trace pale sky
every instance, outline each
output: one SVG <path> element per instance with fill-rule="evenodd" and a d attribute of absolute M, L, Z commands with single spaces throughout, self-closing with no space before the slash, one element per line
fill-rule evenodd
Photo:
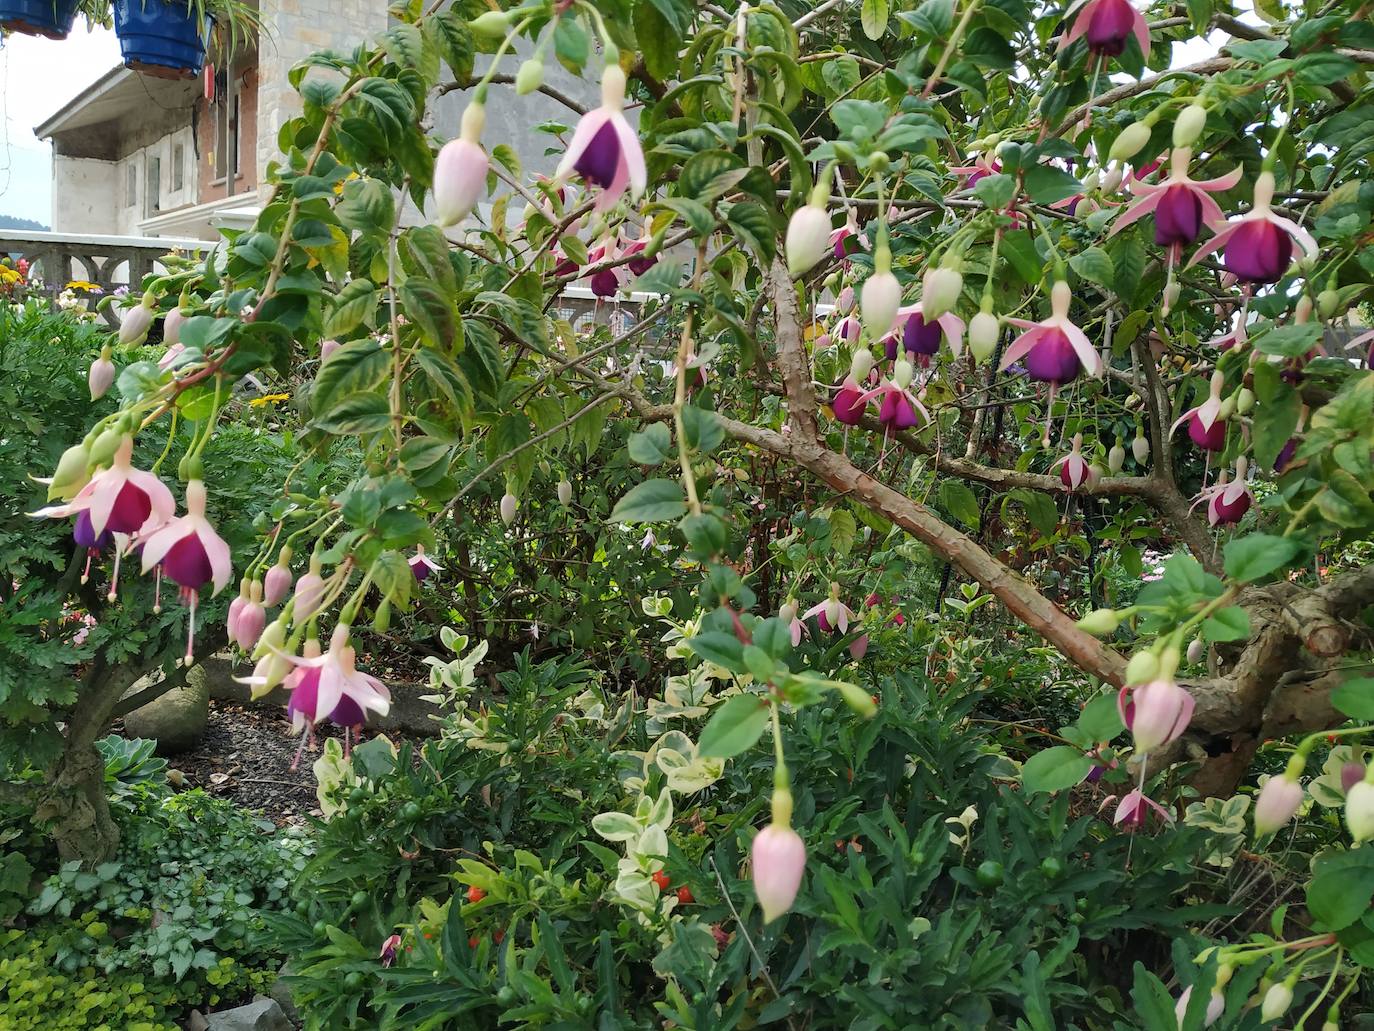
<path fill-rule="evenodd" d="M 122 60 L 114 32 L 100 28 L 88 33 L 81 19 L 65 42 L 20 34 L 9 34 L 0 48 L 0 184 L 0 213 L 51 223 L 50 144 L 37 140 L 31 130 Z"/>
<path fill-rule="evenodd" d="M 122 61 L 114 32 L 99 28 L 89 33 L 80 20 L 66 41 L 55 41 L 19 34 L 9 35 L 0 49 L 0 187 L 0 213 L 51 223 L 51 168 L 50 145 L 35 138 L 32 129 L 80 93 L 86 87 Z M 1174 47 L 1172 63 L 1176 66 L 1201 60 L 1214 54 L 1227 35 L 1216 31 L 1207 39 L 1195 39 Z"/>

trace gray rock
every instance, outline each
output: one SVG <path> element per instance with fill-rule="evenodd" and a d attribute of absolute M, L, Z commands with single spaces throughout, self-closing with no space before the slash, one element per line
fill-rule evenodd
<path fill-rule="evenodd" d="M 207 1027 L 208 1031 L 293 1031 L 293 1025 L 275 1000 L 259 996 L 250 1003 L 233 1009 L 216 1012 L 209 1015 Z"/>
<path fill-rule="evenodd" d="M 196 666 L 189 671 L 185 686 L 176 688 L 124 716 L 125 733 L 127 737 L 153 739 L 158 742 L 157 755 L 174 756 L 193 749 L 204 734 L 208 718 L 209 686 L 202 667 Z M 131 695 L 149 686 L 141 681 L 130 690 Z"/>
<path fill-rule="evenodd" d="M 193 1009 L 187 1019 L 186 1027 L 186 1031 L 208 1031 L 210 1025 L 204 1015 L 197 1009 Z"/>
<path fill-rule="evenodd" d="M 289 963 L 282 966 L 276 979 L 268 990 L 268 995 L 279 1004 L 286 1015 L 292 1022 L 299 1024 L 302 1020 L 294 1002 L 289 985 L 284 979 L 291 973 Z"/>

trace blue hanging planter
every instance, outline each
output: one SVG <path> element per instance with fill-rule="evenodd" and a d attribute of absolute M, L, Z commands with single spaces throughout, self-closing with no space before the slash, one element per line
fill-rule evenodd
<path fill-rule="evenodd" d="M 204 61 L 205 47 L 203 26 L 189 0 L 115 0 L 113 7 L 114 24 L 126 66 L 146 74 L 166 78 L 191 78 L 200 72 Z"/>
<path fill-rule="evenodd" d="M 64 39 L 70 31 L 74 22 L 78 0 L 0 0 L 0 29 L 55 39 Z"/>

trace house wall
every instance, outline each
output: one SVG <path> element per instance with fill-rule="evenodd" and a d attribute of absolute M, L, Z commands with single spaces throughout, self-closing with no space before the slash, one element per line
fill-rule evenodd
<path fill-rule="evenodd" d="M 387 0 L 260 0 L 259 11 L 265 31 L 259 42 L 259 87 L 256 117 L 256 165 L 259 169 L 278 156 L 277 137 L 282 124 L 301 112 L 300 98 L 288 81 L 288 70 L 315 51 L 330 49 L 350 52 L 364 40 L 374 40 L 388 25 Z M 310 74 L 331 74 L 322 70 Z"/>
<path fill-rule="evenodd" d="M 54 153 L 52 166 L 53 184 L 51 223 L 53 232 L 65 233 L 115 234 L 118 230 L 118 213 L 112 202 L 117 163 L 95 159 L 69 157 Z"/>
<path fill-rule="evenodd" d="M 255 56 L 249 56 L 251 63 L 241 64 L 233 70 L 240 99 L 240 121 L 238 136 L 240 150 L 239 171 L 233 182 L 233 196 L 256 194 L 262 165 L 257 153 L 258 139 L 259 73 Z M 224 179 L 216 175 L 215 156 L 223 145 L 221 124 L 225 114 L 222 107 L 202 99 L 199 105 L 198 123 L 196 127 L 199 152 L 196 174 L 198 179 L 200 202 L 208 202 L 222 199 L 229 195 Z M 247 198 L 244 203 L 252 203 L 255 198 Z"/>
<path fill-rule="evenodd" d="M 142 235 L 139 224 L 146 219 L 176 208 L 198 203 L 198 187 L 193 133 L 189 124 L 128 150 L 117 163 L 112 184 L 116 225 L 114 231 L 118 235 Z M 156 198 L 149 197 L 151 166 L 155 157 L 159 167 L 159 187 Z M 175 166 L 176 149 L 180 145 L 182 153 L 181 189 L 176 189 Z M 129 189 L 131 170 L 135 187 L 131 201 Z"/>

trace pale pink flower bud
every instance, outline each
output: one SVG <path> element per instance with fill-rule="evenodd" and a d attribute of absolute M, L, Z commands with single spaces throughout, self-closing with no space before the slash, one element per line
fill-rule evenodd
<path fill-rule="evenodd" d="M 180 342 L 179 338 L 181 330 L 186 320 L 186 316 L 178 306 L 168 312 L 164 318 L 163 335 L 164 345 L 169 349 L 179 346 Z"/>
<path fill-rule="evenodd" d="M 1144 466 L 1148 462 L 1150 455 L 1150 451 L 1148 439 L 1138 432 L 1132 443 L 1132 453 L 1137 463 Z"/>
<path fill-rule="evenodd" d="M 1292 985 L 1286 980 L 1272 985 L 1266 993 L 1261 1004 L 1261 1021 L 1275 1021 L 1281 1018 L 1291 1006 L 1294 994 Z"/>
<path fill-rule="evenodd" d="M 1225 999 L 1223 993 L 1219 990 L 1214 988 L 1211 992 L 1203 1020 L 1203 1027 L 1209 1027 L 1217 1021 L 1225 1010 Z M 1184 989 L 1176 1003 L 1175 1012 L 1180 1028 L 1182 1027 L 1191 997 L 1192 985 Z"/>
<path fill-rule="evenodd" d="M 490 160 L 478 141 L 485 123 L 484 107 L 474 100 L 463 113 L 461 137 L 444 145 L 436 159 L 433 178 L 433 192 L 439 226 L 447 227 L 462 221 L 470 214 L 485 189 Z"/>
<path fill-rule="evenodd" d="M 830 246 L 831 218 L 825 208 L 808 203 L 798 208 L 790 218 L 786 236 L 785 249 L 788 265 L 789 274 L 794 277 L 804 274 L 825 256 Z"/>
<path fill-rule="evenodd" d="M 969 349 L 976 362 L 981 363 L 987 360 L 994 353 L 1000 329 L 998 317 L 990 312 L 979 311 L 969 323 L 968 333 Z"/>
<path fill-rule="evenodd" d="M 1199 637 L 1192 640 L 1189 644 L 1185 652 L 1188 663 L 1197 663 L 1203 658 L 1205 647 L 1203 640 Z"/>
<path fill-rule="evenodd" d="M 835 307 L 837 312 L 842 315 L 847 314 L 851 311 L 854 305 L 855 296 L 853 287 L 847 285 L 838 294 Z"/>
<path fill-rule="evenodd" d="M 565 506 L 569 505 L 573 496 L 573 488 L 571 483 L 564 478 L 557 483 L 557 495 L 559 502 Z"/>
<path fill-rule="evenodd" d="M 1190 723 L 1195 704 L 1194 699 L 1186 690 L 1170 680 L 1154 680 L 1132 691 L 1133 715 L 1130 724 L 1137 752 L 1149 753 L 1177 739 Z"/>
<path fill-rule="evenodd" d="M 1112 474 L 1120 473 L 1124 465 L 1125 457 L 1125 448 L 1118 442 L 1109 450 L 1108 457 L 1108 468 Z"/>
<path fill-rule="evenodd" d="M 765 923 L 769 923 L 789 910 L 799 890 L 806 860 L 805 844 L 799 835 L 789 827 L 772 823 L 756 835 L 752 847 L 752 878 Z"/>
<path fill-rule="evenodd" d="M 154 318 L 153 308 L 146 297 L 144 303 L 127 310 L 122 317 L 118 339 L 122 345 L 137 345 L 143 343 L 147 336 Z"/>
<path fill-rule="evenodd" d="M 96 361 L 91 365 L 88 376 L 88 383 L 92 401 L 97 400 L 105 394 L 114 382 L 116 371 L 115 367 L 110 358 L 110 349 L 105 347 Z"/>
<path fill-rule="evenodd" d="M 518 506 L 518 499 L 509 491 L 502 496 L 499 506 L 500 517 L 505 525 L 510 526 L 515 519 Z"/>
<path fill-rule="evenodd" d="M 894 325 L 901 299 L 901 290 L 897 278 L 890 272 L 872 274 L 863 284 L 860 295 L 860 306 L 864 325 L 872 339 L 879 339 L 887 335 Z"/>
<path fill-rule="evenodd" d="M 263 584 L 264 591 L 263 604 L 268 607 L 274 607 L 285 599 L 291 587 L 292 579 L 289 567 L 289 558 L 284 551 L 277 563 L 271 567 L 265 576 Z"/>
<path fill-rule="evenodd" d="M 320 573 L 321 563 L 318 556 L 312 556 L 308 572 L 302 575 L 296 582 L 292 614 L 292 620 L 300 624 L 317 613 L 323 599 L 324 583 Z"/>
<path fill-rule="evenodd" d="M 266 623 L 266 614 L 262 602 L 263 585 L 257 581 L 251 583 L 249 599 L 240 612 L 231 636 L 238 645 L 246 651 L 251 651 L 262 636 Z"/>
<path fill-rule="evenodd" d="M 1304 796 L 1303 789 L 1296 777 L 1291 778 L 1286 774 L 1270 777 L 1262 787 L 1257 798 L 1254 811 L 1254 826 L 1257 834 L 1262 835 L 1273 833 L 1291 821 L 1298 811 Z"/>
<path fill-rule="evenodd" d="M 1135 122 L 1128 126 L 1116 137 L 1108 153 L 1109 160 L 1117 162 L 1124 162 L 1135 156 L 1149 141 L 1151 134 L 1151 126 L 1143 122 Z"/>
<path fill-rule="evenodd" d="M 940 267 L 927 271 L 924 277 L 921 301 L 923 318 L 929 322 L 950 311 L 958 301 L 963 287 L 962 275 L 955 268 Z"/>
<path fill-rule="evenodd" d="M 228 608 L 226 623 L 227 636 L 231 642 L 237 640 L 237 627 L 243 610 L 249 602 L 249 579 L 245 576 L 241 582 L 239 594 L 232 600 Z"/>
<path fill-rule="evenodd" d="M 1184 108 L 1175 121 L 1172 133 L 1172 140 L 1174 148 L 1192 147 L 1204 130 L 1207 114 L 1206 108 L 1199 104 L 1194 103 Z"/>
<path fill-rule="evenodd" d="M 1353 786 L 1363 780 L 1366 774 L 1366 765 L 1357 761 L 1351 761 L 1343 764 L 1340 773 L 1340 777 L 1343 793 L 1348 793 Z"/>
<path fill-rule="evenodd" d="M 1367 780 L 1361 780 L 1349 789 L 1346 796 L 1345 817 L 1347 827 L 1354 841 L 1358 843 L 1374 838 L 1374 785 Z"/>

